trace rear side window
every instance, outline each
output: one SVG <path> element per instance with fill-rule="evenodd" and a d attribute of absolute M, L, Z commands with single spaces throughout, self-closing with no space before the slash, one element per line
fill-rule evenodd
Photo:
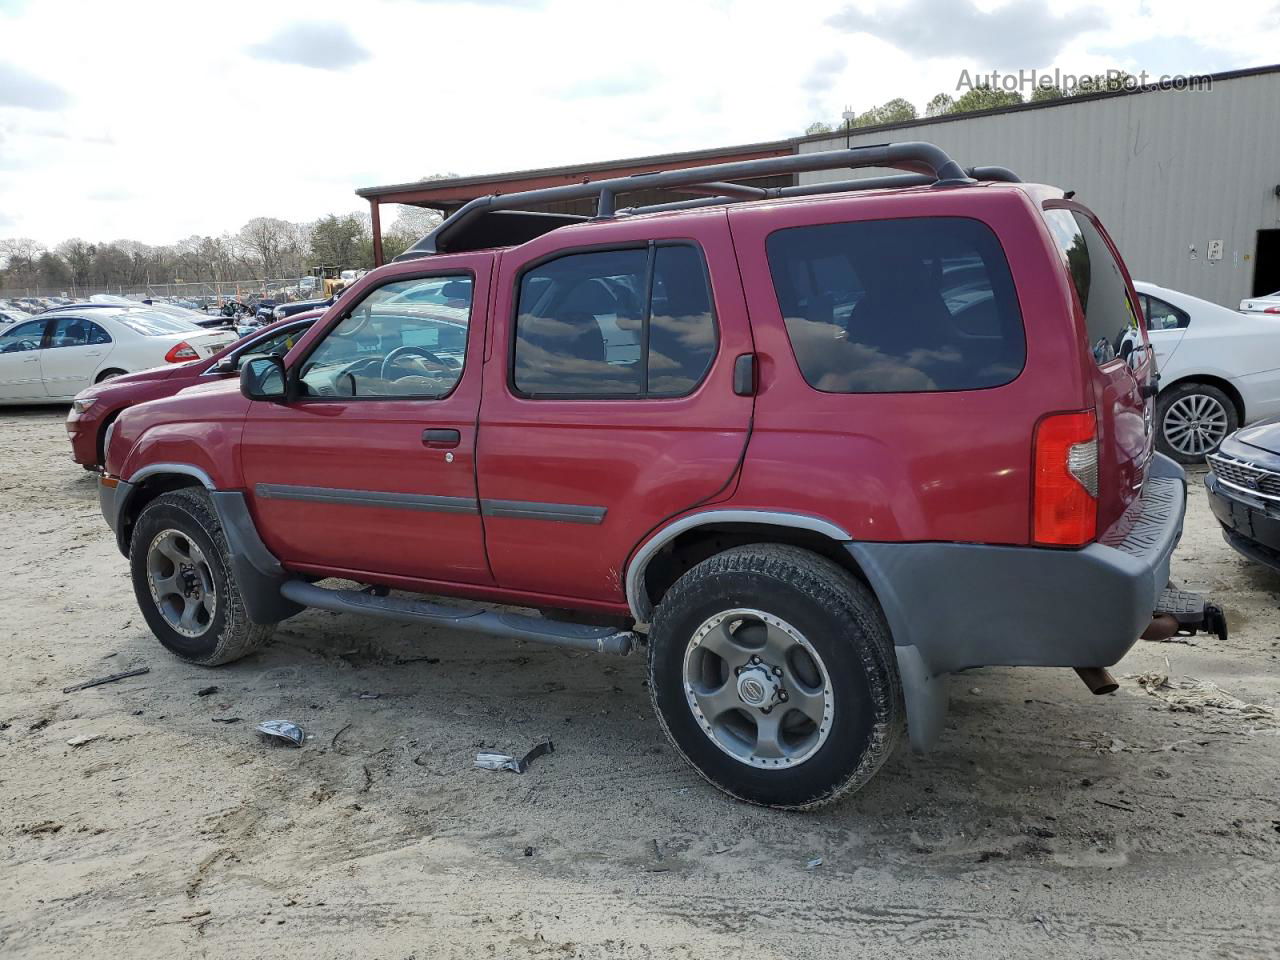
<path fill-rule="evenodd" d="M 690 394 L 710 368 L 718 340 L 702 258 L 697 249 L 685 243 L 644 248 L 570 254 L 532 268 L 521 277 L 514 349 L 513 385 L 521 394 L 534 397 L 675 397 Z"/>
<path fill-rule="evenodd" d="M 1136 314 L 1130 302 L 1121 268 L 1094 224 L 1082 214 L 1059 208 L 1045 211 L 1045 217 L 1054 238 L 1066 258 L 1069 272 L 1085 315 L 1089 348 L 1097 364 L 1101 366 L 1120 356 L 1127 360 L 1141 343 Z"/>
<path fill-rule="evenodd" d="M 824 392 L 863 393 L 948 391 L 990 388 L 1008 383 L 1018 376 L 1025 362 L 1025 337 L 1014 285 L 1004 253 L 991 229 L 969 218 L 939 217 L 854 222 L 789 228 L 775 232 L 767 239 L 767 252 L 778 301 L 801 372 L 810 385 Z"/>
<path fill-rule="evenodd" d="M 1187 328 L 1190 323 L 1190 315 L 1185 311 L 1159 298 L 1147 294 L 1139 293 L 1139 301 L 1146 319 L 1148 331 L 1155 331 Z"/>

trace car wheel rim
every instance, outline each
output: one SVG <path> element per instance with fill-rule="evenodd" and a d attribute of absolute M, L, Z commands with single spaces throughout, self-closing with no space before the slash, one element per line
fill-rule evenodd
<path fill-rule="evenodd" d="M 146 564 L 150 593 L 157 608 L 171 628 L 184 636 L 196 639 L 209 630 L 216 612 L 217 598 L 211 569 L 200 547 L 184 533 L 170 528 L 156 535 L 148 549 Z"/>
<path fill-rule="evenodd" d="M 1212 396 L 1204 394 L 1190 394 L 1180 398 L 1171 405 L 1166 413 L 1163 427 L 1165 436 L 1171 447 L 1180 453 L 1191 456 L 1202 456 L 1216 449 L 1226 437 L 1229 419 L 1227 411 L 1221 402 Z"/>
<path fill-rule="evenodd" d="M 835 703 L 828 670 L 812 645 L 795 627 L 763 611 L 746 608 L 725 611 L 706 620 L 695 632 L 685 652 L 683 677 L 686 700 L 701 730 L 719 749 L 745 765 L 766 769 L 794 767 L 813 757 L 826 741 L 834 717 Z"/>

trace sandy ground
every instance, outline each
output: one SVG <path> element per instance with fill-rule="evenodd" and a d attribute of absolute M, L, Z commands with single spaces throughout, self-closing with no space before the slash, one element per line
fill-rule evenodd
<path fill-rule="evenodd" d="M 789 815 L 738 805 L 707 787 L 667 746 L 650 712 L 641 657 L 609 659 L 310 611 L 283 625 L 272 648 L 229 667 L 209 671 L 179 663 L 157 645 L 137 612 L 124 565 L 99 514 L 93 480 L 70 461 L 60 410 L 0 411 L 0 953 L 3 957 L 709 957 L 797 958 L 818 957 L 1280 957 L 1280 734 L 1266 719 L 1218 709 L 1177 710 L 1127 679 L 1116 695 L 1094 699 L 1069 670 L 984 669 L 953 679 L 950 727 L 938 752 L 924 759 L 901 750 L 863 792 L 815 815 Z M 1280 577 L 1245 563 L 1221 542 L 1196 481 L 1175 576 L 1225 603 L 1233 629 L 1229 643 L 1139 644 L 1114 673 L 1164 672 L 1213 682 L 1243 701 L 1280 708 Z M 472 769 L 477 749 L 522 752 L 549 734 L 556 746 L 523 776 Z M 302 750 L 265 743 L 252 729 L 263 718 L 292 718 L 310 734 Z M 78 693 L 59 692 L 74 682 L 145 665 L 150 674 Z"/>

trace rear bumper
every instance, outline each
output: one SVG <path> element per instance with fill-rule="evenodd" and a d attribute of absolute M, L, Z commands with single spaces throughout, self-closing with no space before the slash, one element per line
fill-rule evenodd
<path fill-rule="evenodd" d="M 953 543 L 882 544 L 853 542 L 847 546 L 877 592 L 894 637 L 904 686 L 917 685 L 921 708 L 912 710 L 912 690 L 907 690 L 912 741 L 917 747 L 932 740 L 940 727 L 946 701 L 939 707 L 936 677 L 965 668 L 992 665 L 1079 667 L 1109 666 L 1123 657 L 1150 622 L 1168 580 L 1171 557 L 1181 537 L 1186 501 L 1185 474 L 1175 462 L 1157 454 L 1141 498 L 1121 525 L 1095 543 L 1077 550 Z"/>
<path fill-rule="evenodd" d="M 1205 479 L 1210 507 L 1222 526 L 1224 538 L 1231 547 L 1246 558 L 1280 571 L 1280 504 L 1227 487 L 1211 472 Z"/>

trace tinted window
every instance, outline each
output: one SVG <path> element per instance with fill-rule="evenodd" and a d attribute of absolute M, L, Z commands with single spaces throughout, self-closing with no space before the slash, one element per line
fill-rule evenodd
<path fill-rule="evenodd" d="M 0 333 L 0 353 L 6 353 L 40 349 L 44 331 L 47 322 L 44 318 L 21 323 Z"/>
<path fill-rule="evenodd" d="M 1147 329 L 1155 331 L 1184 328 L 1190 325 L 1190 315 L 1186 312 L 1161 299 L 1145 294 L 1139 293 L 1139 299 L 1147 324 Z"/>
<path fill-rule="evenodd" d="M 1118 263 L 1095 226 L 1086 216 L 1063 209 L 1052 209 L 1045 212 L 1046 220 L 1056 241 L 1066 258 L 1071 277 L 1085 315 L 1089 349 L 1100 366 L 1120 356 L 1127 359 L 1141 342 L 1136 316 L 1128 297 L 1124 278 Z"/>
<path fill-rule="evenodd" d="M 519 392 L 532 396 L 590 396 L 601 397 L 684 396 L 693 390 L 709 369 L 716 347 L 716 331 L 705 273 L 699 251 L 687 244 L 651 248 L 568 255 L 531 269 L 521 277 L 515 346 L 514 383 Z"/>
<path fill-rule="evenodd" d="M 1003 251 L 991 230 L 979 221 L 963 218 L 915 218 L 804 226 L 777 231 L 767 239 L 767 253 L 776 294 L 798 364 L 808 384 L 822 391 L 851 393 L 943 391 L 994 387 L 1014 380 L 1025 361 L 1025 338 L 1014 285 Z"/>
<path fill-rule="evenodd" d="M 102 327 L 82 318 L 71 316 L 59 316 L 54 323 L 51 333 L 50 346 L 55 348 L 60 347 L 82 346 L 111 343 L 111 339 Z"/>
<path fill-rule="evenodd" d="M 464 366 L 473 284 L 469 276 L 448 277 L 456 294 L 448 304 L 428 304 L 405 301 L 403 294 L 423 282 L 419 280 L 399 281 L 378 286 L 351 307 L 343 319 L 327 333 L 301 366 L 300 387 L 309 396 L 405 397 L 438 398 L 450 393 L 460 378 Z"/>

